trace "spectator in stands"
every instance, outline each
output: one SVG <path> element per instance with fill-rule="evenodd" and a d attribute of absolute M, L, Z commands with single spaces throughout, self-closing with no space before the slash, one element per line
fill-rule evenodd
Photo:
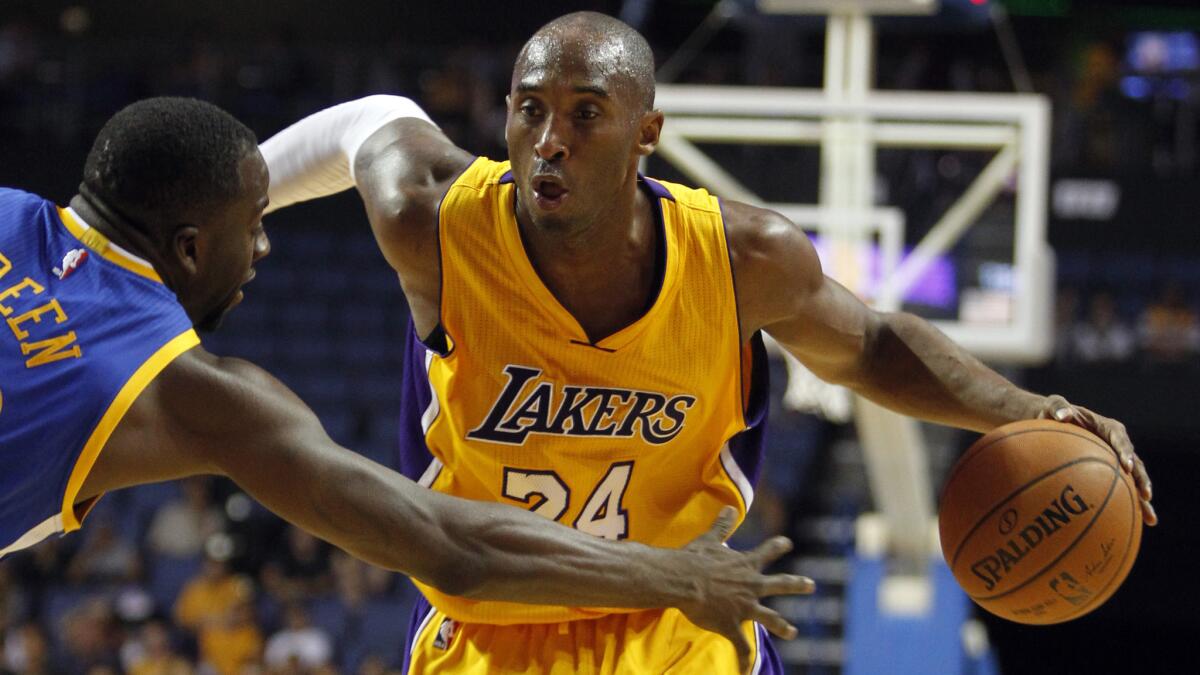
<path fill-rule="evenodd" d="M 15 583 L 10 566 L 0 566 L 0 636 L 6 635 L 10 627 L 14 626 L 24 607 L 26 600 L 22 589 Z M 3 668 L 3 642 L 0 640 L 0 668 Z"/>
<path fill-rule="evenodd" d="M 1054 359 L 1059 363 L 1066 363 L 1074 358 L 1073 335 L 1079 304 L 1079 290 L 1073 287 L 1065 286 L 1059 288 L 1056 295 L 1054 333 L 1055 337 L 1054 352 Z"/>
<path fill-rule="evenodd" d="M 1081 361 L 1089 363 L 1104 362 L 1121 362 L 1129 360 L 1134 354 L 1136 347 L 1136 337 L 1133 329 L 1118 316 L 1112 295 L 1105 291 L 1098 291 L 1090 298 L 1087 317 L 1073 326 L 1071 332 L 1071 348 L 1074 355 Z"/>
<path fill-rule="evenodd" d="M 220 510 L 212 504 L 210 495 L 211 483 L 208 476 L 196 476 L 181 481 L 182 497 L 165 504 L 156 514 L 149 528 L 147 540 L 148 548 L 157 555 L 179 558 L 193 557 L 201 553 L 205 542 L 224 528 L 224 518 Z"/>
<path fill-rule="evenodd" d="M 189 661 L 177 653 L 172 643 L 169 629 L 161 619 L 155 619 L 147 622 L 122 646 L 121 653 L 122 664 L 127 675 L 192 675 L 193 669 Z"/>
<path fill-rule="evenodd" d="M 36 29 L 31 23 L 18 18 L 6 22 L 0 28 L 0 86 L 17 83 L 22 85 L 27 78 L 32 76 L 38 63 L 41 49 Z"/>
<path fill-rule="evenodd" d="M 1158 298 L 1146 307 L 1141 317 L 1138 330 L 1143 350 L 1152 362 L 1176 363 L 1188 360 L 1200 353 L 1200 321 L 1194 308 L 1189 305 L 1185 297 L 1183 287 L 1179 282 L 1171 281 L 1165 285 Z"/>
<path fill-rule="evenodd" d="M 253 596 L 253 583 L 244 576 L 231 573 L 223 557 L 209 554 L 200 573 L 184 586 L 175 604 L 174 613 L 177 624 L 196 634 L 207 624 L 223 621 L 237 604 Z"/>
<path fill-rule="evenodd" d="M 260 663 L 263 649 L 263 637 L 255 616 L 252 595 L 247 594 L 238 598 L 219 620 L 209 622 L 201 627 L 198 638 L 199 652 L 202 667 L 211 668 L 218 675 L 243 675 L 247 669 L 252 669 Z"/>
<path fill-rule="evenodd" d="M 141 558 L 134 544 L 121 536 L 112 517 L 99 518 L 100 514 L 94 514 L 89 528 L 84 534 L 84 541 L 69 563 L 66 573 L 68 579 L 74 584 L 104 584 L 136 580 L 141 575 L 142 567 Z"/>
<path fill-rule="evenodd" d="M 66 647 L 68 660 L 66 671 L 74 673 L 85 673 L 97 669 L 111 669 L 114 673 L 119 671 L 118 653 L 121 643 L 121 627 L 117 621 L 110 601 L 102 596 L 92 596 L 72 609 L 63 617 L 59 642 Z"/>
<path fill-rule="evenodd" d="M 1122 95 L 1119 88 L 1121 65 L 1117 49 L 1106 41 L 1095 41 L 1085 46 L 1079 55 L 1077 69 L 1066 100 L 1055 106 L 1058 116 L 1055 122 L 1055 143 L 1052 149 L 1057 163 L 1072 167 L 1084 167 L 1095 170 L 1148 169 L 1151 163 L 1151 116 L 1145 108 Z"/>
<path fill-rule="evenodd" d="M 0 667 L 0 671 L 13 673 L 15 675 L 52 675 L 61 671 L 52 664 L 49 643 L 45 632 L 39 624 L 31 621 L 24 624 L 6 634 L 3 647 L 4 660 Z"/>
<path fill-rule="evenodd" d="M 392 593 L 399 577 L 390 571 L 370 565 L 339 550 L 332 555 L 331 566 L 334 575 L 335 591 L 343 607 L 349 610 L 360 608 L 368 599 L 386 596 Z"/>
<path fill-rule="evenodd" d="M 290 603 L 285 610 L 285 626 L 268 640 L 265 651 L 264 662 L 271 675 L 307 675 L 329 665 L 333 655 L 333 645 L 331 637 L 323 630 L 311 625 L 307 611 L 301 603 Z"/>
<path fill-rule="evenodd" d="M 324 542 L 296 527 L 289 525 L 285 533 L 286 546 L 263 567 L 261 578 L 264 588 L 279 600 L 288 601 L 326 593 L 332 589 L 333 581 L 330 567 L 329 546 Z"/>

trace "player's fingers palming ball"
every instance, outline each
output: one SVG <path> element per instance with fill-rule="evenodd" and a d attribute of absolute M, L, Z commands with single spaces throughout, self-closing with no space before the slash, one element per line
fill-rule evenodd
<path fill-rule="evenodd" d="M 1077 426 L 1046 420 L 1025 420 L 997 428 L 973 444 L 957 463 L 948 478 L 940 502 L 939 527 L 943 553 L 959 584 L 976 603 L 998 616 L 1026 624 L 1052 624 L 1074 619 L 1099 607 L 1116 591 L 1133 566 L 1141 539 L 1142 515 L 1133 479 L 1120 468 L 1115 452 L 1097 436 Z"/>

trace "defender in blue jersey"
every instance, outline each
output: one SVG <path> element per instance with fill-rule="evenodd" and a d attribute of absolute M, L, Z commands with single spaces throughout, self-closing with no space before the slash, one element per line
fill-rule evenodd
<path fill-rule="evenodd" d="M 461 500 L 432 492 L 331 442 L 312 412 L 277 380 L 247 362 L 210 355 L 200 345 L 193 327 L 211 329 L 242 299 L 241 287 L 254 277 L 252 265 L 270 251 L 261 221 L 267 202 L 268 174 L 253 133 L 223 111 L 199 101 L 167 98 L 142 101 L 120 112 L 102 128 L 86 161 L 80 192 L 64 210 L 33 194 L 0 189 L 0 526 L 0 554 L 26 547 L 53 533 L 78 529 L 91 504 L 109 489 L 203 473 L 225 474 L 280 516 L 370 562 L 411 575 L 445 592 L 482 599 L 642 608 L 676 606 L 699 626 L 733 625 L 762 611 L 762 595 L 811 591 L 811 580 L 788 575 L 762 575 L 760 569 L 787 551 L 788 541 L 775 539 L 746 555 L 721 546 L 733 523 L 733 510 L 724 512 L 710 531 L 678 551 L 596 539 L 512 507 Z"/>

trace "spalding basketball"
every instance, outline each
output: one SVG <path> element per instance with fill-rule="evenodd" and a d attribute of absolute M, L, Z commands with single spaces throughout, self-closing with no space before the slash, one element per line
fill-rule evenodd
<path fill-rule="evenodd" d="M 1099 437 L 1077 426 L 1046 420 L 1028 420 L 1001 426 L 974 443 L 958 461 L 947 480 L 940 502 L 939 527 L 943 554 L 960 585 L 976 603 L 996 615 L 1024 624 L 1049 624 L 1072 620 L 1097 608 L 1112 595 L 1128 575 L 1140 546 L 1142 523 L 1140 502 L 1132 477 L 1121 469 L 1115 452 Z"/>

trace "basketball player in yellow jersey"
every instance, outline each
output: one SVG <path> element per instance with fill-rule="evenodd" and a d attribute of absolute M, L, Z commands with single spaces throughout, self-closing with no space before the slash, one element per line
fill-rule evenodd
<path fill-rule="evenodd" d="M 693 537 L 722 505 L 748 510 L 756 477 L 765 385 L 760 332 L 768 332 L 817 374 L 901 412 L 982 432 L 1017 419 L 1051 416 L 1090 428 L 1109 440 L 1140 486 L 1147 523 L 1155 523 L 1148 477 L 1120 424 L 1062 400 L 1023 391 L 990 370 L 916 316 L 873 312 L 823 273 L 805 233 L 777 213 L 638 176 L 638 160 L 654 151 L 665 118 L 653 108 L 653 61 L 644 39 L 629 27 L 604 15 L 577 12 L 541 28 L 524 46 L 514 67 L 506 130 L 510 163 L 477 158 L 456 147 L 407 98 L 373 97 L 331 108 L 298 123 L 261 146 L 272 174 L 271 203 L 276 207 L 357 185 L 382 252 L 398 272 L 411 307 L 415 333 L 406 375 L 411 433 L 403 440 L 401 469 L 435 491 L 516 505 L 595 536 L 672 546 Z M 540 608 L 459 599 L 422 585 L 426 602 L 415 613 L 408 649 L 410 673 L 721 673 L 749 667 L 756 673 L 780 672 L 780 665 L 763 630 L 748 622 L 734 646 L 694 628 L 672 610 L 641 612 L 570 606 Z M 754 618 L 771 633 L 788 633 L 781 616 L 765 610 Z"/>

